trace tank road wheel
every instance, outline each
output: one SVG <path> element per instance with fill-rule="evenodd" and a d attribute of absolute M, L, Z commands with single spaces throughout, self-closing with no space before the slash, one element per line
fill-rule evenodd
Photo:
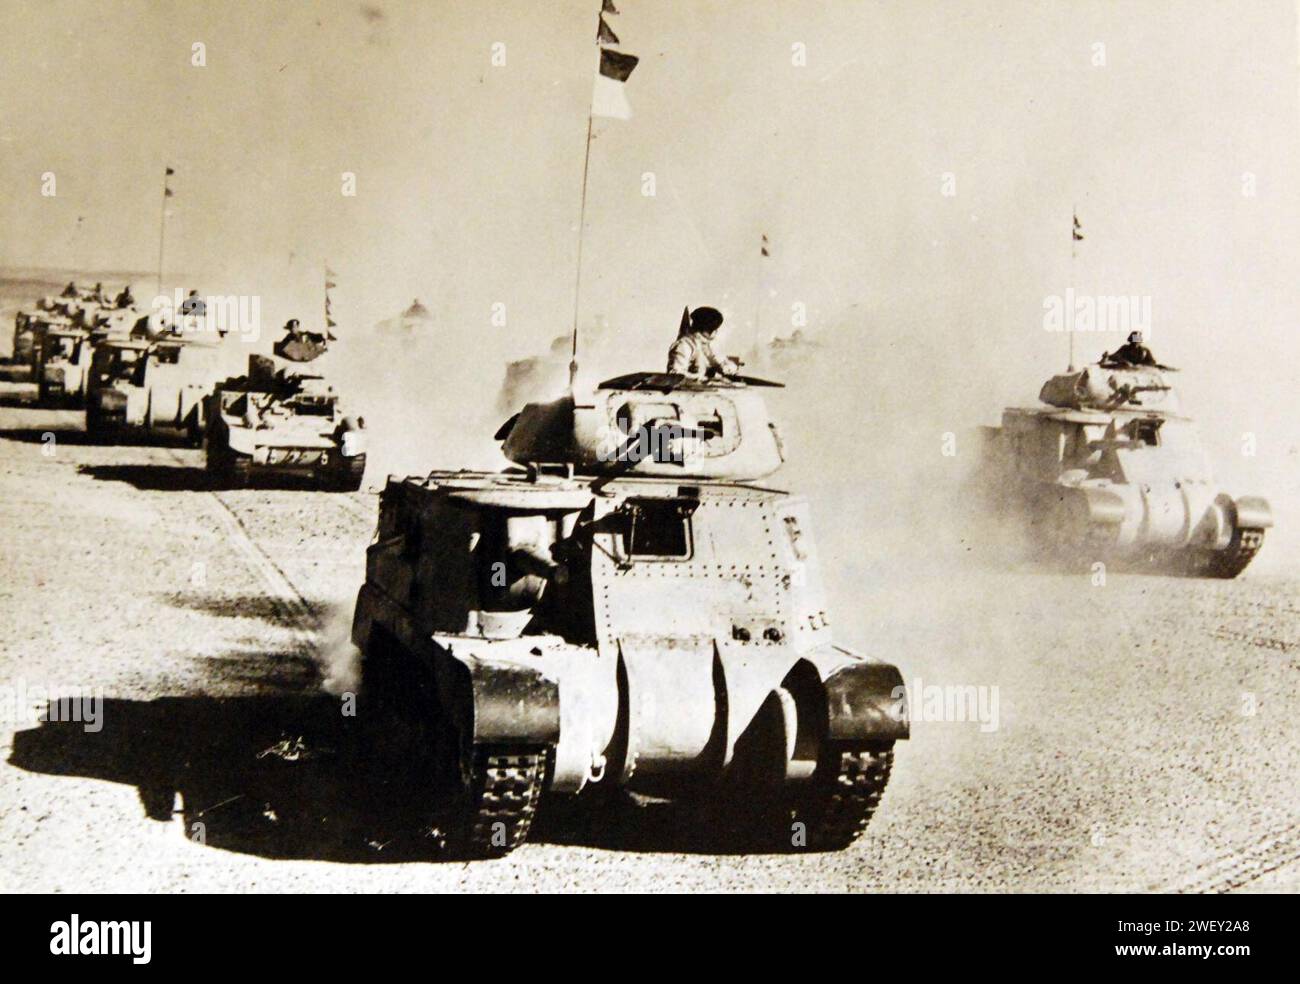
<path fill-rule="evenodd" d="M 525 841 L 535 817 L 545 783 L 548 754 L 545 748 L 515 748 L 503 746 L 486 746 L 475 749 L 473 766 L 467 787 L 467 830 L 461 847 L 467 855 L 482 858 L 493 858 L 505 856 Z"/>

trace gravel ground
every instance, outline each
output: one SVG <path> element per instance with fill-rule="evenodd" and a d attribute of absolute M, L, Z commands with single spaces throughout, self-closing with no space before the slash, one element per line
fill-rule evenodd
<path fill-rule="evenodd" d="M 1300 605 L 1295 571 L 1252 572 L 1232 583 L 1113 575 L 1100 587 L 1081 577 L 936 566 L 860 586 L 861 609 L 839 613 L 846 638 L 898 662 L 919 706 L 929 685 L 997 687 L 997 729 L 972 721 L 919 720 L 898 752 L 894 777 L 867 835 L 851 851 L 812 856 L 718 855 L 701 851 L 669 807 L 625 805 L 607 821 L 578 829 L 557 818 L 542 825 L 533 841 L 505 860 L 465 864 L 422 860 L 388 827 L 382 783 L 343 747 L 336 702 L 321 690 L 343 638 L 374 522 L 377 497 L 284 489 L 211 493 L 202 486 L 201 452 L 165 446 L 103 447 L 83 442 L 78 414 L 27 408 L 27 387 L 0 384 L 0 612 L 7 629 L 0 655 L 0 687 L 104 694 L 103 730 L 33 720 L 18 693 L 0 721 L 0 888 L 11 891 L 1008 891 L 1300 891 Z"/>

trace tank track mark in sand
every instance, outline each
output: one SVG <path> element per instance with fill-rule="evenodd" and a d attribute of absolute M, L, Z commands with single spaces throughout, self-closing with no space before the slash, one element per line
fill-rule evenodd
<path fill-rule="evenodd" d="M 525 841 L 535 817 L 545 781 L 548 758 L 547 750 L 489 746 L 476 749 L 470 792 L 473 814 L 468 833 L 467 852 L 477 857 L 494 858 L 508 854 Z"/>
<path fill-rule="evenodd" d="M 1253 841 L 1199 865 L 1185 877 L 1170 884 L 1151 887 L 1151 891 L 1181 894 L 1223 894 L 1240 889 L 1263 877 L 1300 860 L 1300 825 L 1288 824 L 1265 833 Z"/>
<path fill-rule="evenodd" d="M 199 499 L 208 514 L 227 535 L 228 542 L 232 544 L 249 566 L 261 579 L 273 604 L 280 613 L 289 627 L 298 652 L 305 657 L 312 657 L 318 651 L 321 618 L 283 571 L 245 529 L 243 522 L 233 508 L 216 491 L 208 490 Z M 177 464 L 186 465 L 180 456 L 169 448 L 160 448 L 161 452 Z"/>

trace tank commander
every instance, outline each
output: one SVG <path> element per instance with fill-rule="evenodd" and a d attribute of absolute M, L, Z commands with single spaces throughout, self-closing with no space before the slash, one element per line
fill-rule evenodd
<path fill-rule="evenodd" d="M 1103 356 L 1103 362 L 1109 362 L 1129 366 L 1156 366 L 1157 362 L 1149 348 L 1144 345 L 1142 332 L 1135 330 L 1129 334 L 1126 344 L 1112 353 Z"/>
<path fill-rule="evenodd" d="M 130 285 L 128 283 L 117 295 L 114 302 L 117 309 L 122 309 L 134 306 L 135 300 L 132 294 Z"/>
<path fill-rule="evenodd" d="M 720 311 L 714 308 L 705 306 L 688 313 L 684 311 L 678 337 L 669 349 L 667 372 L 679 373 L 695 379 L 705 379 L 716 375 L 735 376 L 741 367 L 736 359 L 720 358 L 713 352 L 712 342 L 724 319 Z"/>
<path fill-rule="evenodd" d="M 275 353 L 283 358 L 296 362 L 309 362 L 321 355 L 327 348 L 326 335 L 302 329 L 299 320 L 295 318 L 287 321 L 284 327 L 285 336 L 272 347 Z"/>
<path fill-rule="evenodd" d="M 107 303 L 108 299 L 104 291 L 102 282 L 97 282 L 90 296 L 90 300 L 102 304 Z"/>
<path fill-rule="evenodd" d="M 193 315 L 201 317 L 205 315 L 206 309 L 205 303 L 198 293 L 197 289 L 191 289 L 186 298 L 181 302 L 181 315 Z"/>
<path fill-rule="evenodd" d="M 70 281 L 63 290 L 60 296 L 66 298 L 73 298 L 78 297 L 79 291 L 74 281 Z"/>

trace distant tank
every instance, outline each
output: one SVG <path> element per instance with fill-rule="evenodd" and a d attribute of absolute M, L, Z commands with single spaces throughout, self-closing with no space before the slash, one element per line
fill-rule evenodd
<path fill-rule="evenodd" d="M 366 461 L 366 437 L 363 418 L 344 415 L 337 392 L 319 375 L 309 371 L 297 362 L 252 354 L 246 375 L 220 382 L 211 399 L 207 437 L 207 470 L 215 483 L 241 488 L 257 475 L 299 475 L 313 478 L 320 487 L 340 491 L 355 491 L 361 487 Z M 307 353 L 310 349 L 279 349 Z"/>
<path fill-rule="evenodd" d="M 43 334 L 48 328 L 74 327 L 74 320 L 80 309 L 80 300 L 51 296 L 45 296 L 31 310 L 19 310 L 16 315 L 10 363 L 28 365 L 35 370 L 39 363 L 40 341 Z"/>
<path fill-rule="evenodd" d="M 84 329 L 65 325 L 56 327 L 51 326 L 41 333 L 39 340 L 36 372 L 39 400 L 43 405 L 83 406 L 93 343 L 92 333 Z"/>
<path fill-rule="evenodd" d="M 66 321 L 44 326 L 37 336 L 36 376 L 40 403 L 49 405 L 84 406 L 94 347 L 109 339 L 128 337 L 137 314 L 131 311 L 106 311 L 80 314 Z"/>
<path fill-rule="evenodd" d="M 1039 406 L 1004 410 L 1001 427 L 985 428 L 986 456 L 980 477 L 995 510 L 1026 530 L 1027 539 L 1044 559 L 1069 563 L 1103 561 L 1150 571 L 1227 578 L 1238 576 L 1259 550 L 1273 517 L 1267 500 L 1249 495 L 1234 499 L 1217 485 L 1193 423 L 1181 410 L 1169 367 L 1129 365 L 1105 361 L 1052 377 L 1041 389 Z"/>
<path fill-rule="evenodd" d="M 201 444 L 206 425 L 205 402 L 220 374 L 220 350 L 218 344 L 208 340 L 170 335 L 152 339 L 136 337 L 111 337 L 94 347 L 86 390 L 85 425 L 88 434 L 99 437 L 160 436 L 185 436 L 194 447 Z"/>
<path fill-rule="evenodd" d="M 498 472 L 438 471 L 416 478 L 390 478 L 381 496 L 378 529 L 355 611 L 352 638 L 364 655 L 359 715 L 383 731 L 389 722 L 406 722 L 444 794 L 426 819 L 454 848 L 471 856 L 503 855 L 525 840 L 540 802 L 599 805 L 616 791 L 677 800 L 699 809 L 726 844 L 744 849 L 844 849 L 862 832 L 886 788 L 896 741 L 909 736 L 905 691 L 897 667 L 838 645 L 833 639 L 807 501 L 758 482 L 780 467 L 784 453 L 756 380 L 695 382 L 676 374 L 637 373 L 609 380 L 580 397 L 527 405 L 496 433 L 514 467 Z"/>

